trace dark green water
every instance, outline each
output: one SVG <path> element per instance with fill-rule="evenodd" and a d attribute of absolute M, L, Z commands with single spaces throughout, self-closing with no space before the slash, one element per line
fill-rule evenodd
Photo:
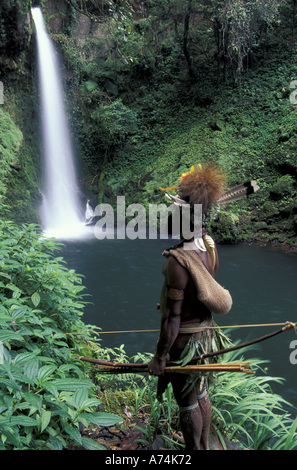
<path fill-rule="evenodd" d="M 93 304 L 87 307 L 83 318 L 86 323 L 100 326 L 103 331 L 141 330 L 159 329 L 160 315 L 156 310 L 163 278 L 161 271 L 165 260 L 161 255 L 163 249 L 171 245 L 171 241 L 157 240 L 99 240 L 91 237 L 85 240 L 67 241 L 62 254 L 69 267 L 74 269 L 85 277 L 83 282 Z M 218 281 L 231 291 L 233 299 L 233 309 L 224 317 L 216 316 L 215 320 L 220 325 L 278 323 L 289 321 L 297 322 L 297 255 L 287 254 L 275 249 L 263 246 L 236 245 L 236 246 L 219 246 L 220 266 L 217 276 Z M 290 347 L 291 342 L 297 339 L 296 334 L 291 330 L 259 344 L 257 348 L 245 353 L 245 358 L 259 357 L 267 362 L 268 374 L 274 377 L 283 377 L 287 380 L 284 385 L 274 384 L 272 389 L 297 407 L 297 364 L 290 363 L 290 355 L 293 351 Z M 105 334 L 101 336 L 103 346 L 114 348 L 124 343 L 127 355 L 131 356 L 139 352 L 153 352 L 159 333 L 145 333 Z M 244 341 L 256 338 L 281 328 L 277 327 L 244 328 L 232 330 L 229 335 L 232 340 L 239 339 Z"/>

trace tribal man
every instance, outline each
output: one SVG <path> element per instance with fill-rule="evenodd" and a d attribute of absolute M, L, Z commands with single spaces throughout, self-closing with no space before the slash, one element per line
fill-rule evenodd
<path fill-rule="evenodd" d="M 214 325 L 212 318 L 212 313 L 225 314 L 231 309 L 232 299 L 229 292 L 215 281 L 214 276 L 219 266 L 218 253 L 212 238 L 203 229 L 202 233 L 195 234 L 191 240 L 181 239 L 180 243 L 163 253 L 167 260 L 163 268 L 163 272 L 165 279 L 161 295 L 160 306 L 162 314 L 160 335 L 155 355 L 148 365 L 150 373 L 159 377 L 158 388 L 159 399 L 170 381 L 180 412 L 180 424 L 187 450 L 209 450 L 209 437 L 211 414 L 211 406 L 207 391 L 207 376 L 190 376 L 182 374 L 164 374 L 165 365 L 168 360 L 184 365 L 194 356 L 213 350 L 214 340 L 219 339 L 220 333 L 215 329 L 206 328 Z M 179 187 L 165 188 L 165 190 L 177 189 L 179 197 L 169 196 L 178 205 L 186 203 L 193 209 L 195 204 L 201 204 L 204 217 L 208 215 L 212 206 L 218 203 L 224 192 L 226 180 L 222 170 L 214 164 L 208 164 L 203 166 L 199 165 L 192 167 L 190 172 L 182 175 Z"/>

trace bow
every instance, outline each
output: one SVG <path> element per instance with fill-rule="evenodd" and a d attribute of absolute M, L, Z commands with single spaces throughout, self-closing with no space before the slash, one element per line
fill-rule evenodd
<path fill-rule="evenodd" d="M 294 328 L 297 332 L 297 323 L 294 323 L 287 321 L 281 329 L 263 336 L 259 338 L 224 349 L 194 357 L 186 366 L 177 366 L 175 362 L 171 361 L 167 362 L 164 372 L 177 373 L 184 373 L 193 374 L 202 372 L 217 371 L 221 371 L 253 373 L 250 369 L 250 363 L 246 362 L 236 363 L 194 365 L 193 363 L 212 357 L 224 354 L 258 343 Z M 77 358 L 84 361 L 96 364 L 99 368 L 100 372 L 107 373 L 116 373 L 120 374 L 127 373 L 134 373 L 149 372 L 147 363 L 142 364 L 120 363 L 111 362 L 98 359 L 94 359 L 76 355 Z"/>

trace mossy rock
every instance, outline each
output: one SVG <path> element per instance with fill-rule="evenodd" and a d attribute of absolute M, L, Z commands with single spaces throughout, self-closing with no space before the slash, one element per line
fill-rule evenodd
<path fill-rule="evenodd" d="M 125 410 L 125 407 L 129 407 L 132 411 L 135 409 L 136 401 L 136 394 L 132 390 L 120 391 L 122 390 L 109 391 L 106 395 L 106 392 L 99 397 L 102 402 L 104 406 L 109 412 L 119 414 L 123 414 Z"/>

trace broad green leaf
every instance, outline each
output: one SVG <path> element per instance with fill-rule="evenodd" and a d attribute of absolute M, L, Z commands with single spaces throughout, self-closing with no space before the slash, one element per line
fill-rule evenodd
<path fill-rule="evenodd" d="M 39 411 L 40 411 L 42 404 L 43 401 L 41 397 L 36 394 L 28 392 L 25 392 L 24 395 L 25 400 L 32 406 L 36 407 Z"/>
<path fill-rule="evenodd" d="M 54 335 L 54 339 L 65 338 L 66 338 L 66 335 L 64 333 L 60 332 L 59 333 L 55 333 Z M 53 331 L 52 329 L 51 331 Z"/>
<path fill-rule="evenodd" d="M 99 427 L 108 427 L 121 422 L 124 420 L 119 416 L 114 414 L 102 412 L 97 412 L 95 413 L 83 413 L 79 416 L 81 416 L 84 418 L 90 423 L 94 424 Z"/>
<path fill-rule="evenodd" d="M 14 319 L 22 316 L 26 314 L 27 312 L 28 314 L 28 308 L 24 307 L 25 308 L 16 308 L 11 310 L 11 315 Z"/>
<path fill-rule="evenodd" d="M 22 383 L 33 385 L 33 383 L 31 379 L 27 376 L 23 374 L 17 372 L 13 372 L 13 377 L 16 382 L 19 383 L 19 382 Z"/>
<path fill-rule="evenodd" d="M 66 347 L 67 349 L 68 345 L 66 342 L 60 341 L 55 341 L 54 345 L 55 344 L 57 346 Z"/>
<path fill-rule="evenodd" d="M 44 339 L 44 333 L 43 329 L 38 329 L 37 328 L 33 329 L 33 331 L 34 335 L 42 339 Z"/>
<path fill-rule="evenodd" d="M 96 441 L 92 439 L 84 437 L 81 438 L 81 439 L 83 447 L 87 450 L 106 450 L 106 448 L 104 447 Z"/>
<path fill-rule="evenodd" d="M 0 314 L 0 322 L 3 324 L 2 322 L 9 321 L 11 322 L 12 318 L 10 315 L 3 313 L 4 314 Z"/>
<path fill-rule="evenodd" d="M 75 391 L 78 389 L 86 387 L 89 388 L 95 387 L 92 381 L 87 379 L 83 380 L 79 379 L 65 378 L 67 379 L 57 379 L 51 382 L 50 385 L 55 387 L 58 390 L 71 391 Z"/>
<path fill-rule="evenodd" d="M 79 377 L 83 377 L 84 376 L 83 372 L 77 365 L 73 364 L 63 364 L 65 365 L 61 365 L 59 368 L 60 371 L 66 372 L 70 370 L 74 370 L 72 371 L 76 372 Z"/>
<path fill-rule="evenodd" d="M 10 280 L 11 278 L 11 276 L 2 272 L 0 272 L 0 276 L 2 277 L 6 277 L 5 278 Z"/>
<path fill-rule="evenodd" d="M 81 388 L 83 389 L 78 389 L 73 396 L 73 403 L 76 408 L 81 411 L 85 409 L 90 407 L 99 406 L 102 402 L 96 398 L 88 398 L 88 390 L 85 388 Z"/>
<path fill-rule="evenodd" d="M 45 430 L 49 423 L 51 419 L 52 413 L 49 411 L 43 409 L 42 411 L 41 409 L 41 422 L 40 431 L 43 432 Z"/>
<path fill-rule="evenodd" d="M 0 332 L 0 341 L 3 343 L 7 342 L 5 341 L 15 340 L 22 341 L 24 340 L 22 336 L 19 334 L 13 331 L 5 329 L 1 329 Z"/>
<path fill-rule="evenodd" d="M 20 415 L 8 417 L 3 416 L 0 416 L 0 427 L 5 426 L 11 427 L 16 426 L 25 426 L 23 427 L 30 426 L 28 427 L 37 425 L 37 421 L 34 419 L 30 417 L 24 415 Z"/>
<path fill-rule="evenodd" d="M 39 305 L 40 301 L 40 295 L 36 292 L 32 294 L 31 298 L 32 302 L 36 308 Z"/>
<path fill-rule="evenodd" d="M 8 440 L 15 448 L 19 448 L 20 444 L 20 439 L 18 434 L 14 432 L 14 430 L 10 428 L 6 428 L 4 427 L 1 431 L 1 433 L 5 435 Z"/>
<path fill-rule="evenodd" d="M 82 438 L 80 433 L 78 429 L 72 426 L 66 425 L 64 428 L 66 433 L 74 440 L 77 444 L 82 445 Z"/>
<path fill-rule="evenodd" d="M 84 402 L 88 399 L 88 392 L 87 388 L 79 388 L 75 393 L 73 396 L 73 402 L 74 406 L 78 409 L 82 407 Z"/>
<path fill-rule="evenodd" d="M 36 353 L 26 352 L 28 353 L 24 353 L 18 354 L 15 358 L 15 363 L 19 365 L 24 363 L 29 362 L 36 357 Z"/>
<path fill-rule="evenodd" d="M 21 390 L 21 386 L 17 384 L 17 383 L 12 380 L 3 378 L 1 376 L 0 381 L 0 391 L 2 386 L 14 389 L 15 390 Z"/>
<path fill-rule="evenodd" d="M 37 377 L 39 368 L 39 362 L 37 358 L 33 358 L 32 360 L 24 365 L 24 373 L 29 379 L 33 379 Z"/>
<path fill-rule="evenodd" d="M 51 375 L 57 368 L 57 366 L 55 365 L 45 365 L 40 368 L 38 372 L 38 378 L 42 380 L 43 380 Z"/>
<path fill-rule="evenodd" d="M 58 398 L 58 390 L 55 386 L 48 383 L 45 383 L 44 386 L 45 389 L 46 387 L 46 390 L 56 398 Z"/>
<path fill-rule="evenodd" d="M 63 448 L 63 443 L 56 437 L 50 436 L 50 441 L 47 445 L 48 448 L 52 450 L 62 450 Z M 65 445 L 64 445 L 65 447 L 67 446 Z"/>
<path fill-rule="evenodd" d="M 95 407 L 96 406 L 98 407 L 102 402 L 99 400 L 95 398 L 91 398 L 87 400 L 81 405 L 85 408 L 84 409 L 91 407 Z"/>

